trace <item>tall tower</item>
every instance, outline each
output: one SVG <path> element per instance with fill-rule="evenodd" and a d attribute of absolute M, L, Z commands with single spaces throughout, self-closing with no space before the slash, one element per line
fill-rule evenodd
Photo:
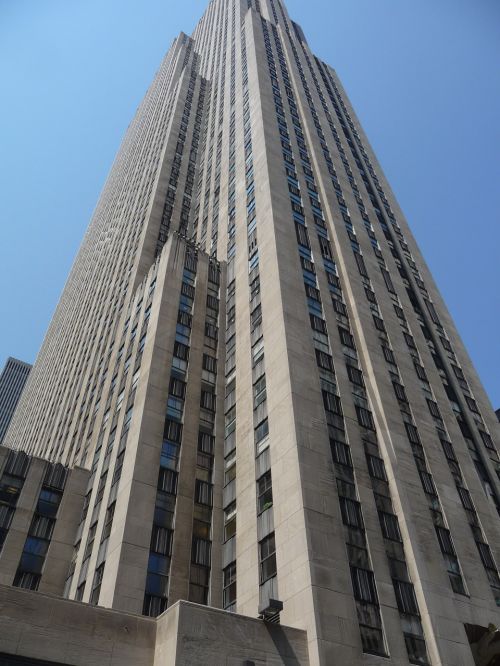
<path fill-rule="evenodd" d="M 122 612 L 158 617 L 181 599 L 283 624 L 307 631 L 308 659 L 291 662 L 329 665 L 393 663 L 474 666 L 472 628 L 499 622 L 500 497 L 497 419 L 400 209 L 334 70 L 313 54 L 300 27 L 290 19 L 282 0 L 212 0 L 191 37 L 182 34 L 174 41 L 128 131 L 104 189 L 6 439 L 7 446 L 70 468 L 85 467 L 89 476 L 73 538 L 61 537 L 59 571 L 51 569 L 52 593 Z M 51 535 L 45 539 L 45 560 L 34 571 L 27 556 L 14 568 L 16 586 L 44 590 L 45 565 L 53 549 Z M 4 551 L 14 566 L 14 529 L 6 527 Z M 19 462 L 6 455 L 8 483 Z"/>
<path fill-rule="evenodd" d="M 15 358 L 9 357 L 0 376 L 0 445 L 5 435 L 29 374 L 31 369 L 31 365 Z"/>

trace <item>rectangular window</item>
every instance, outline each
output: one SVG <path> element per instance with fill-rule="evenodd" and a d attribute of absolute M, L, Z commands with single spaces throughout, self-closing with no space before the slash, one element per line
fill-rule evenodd
<path fill-rule="evenodd" d="M 488 544 L 483 542 L 476 542 L 477 547 L 483 564 L 486 569 L 494 571 L 498 571 L 496 566 L 492 555 L 491 550 Z"/>
<path fill-rule="evenodd" d="M 177 481 L 178 475 L 175 471 L 168 469 L 160 468 L 158 483 L 158 489 L 167 493 L 175 495 L 177 491 Z"/>
<path fill-rule="evenodd" d="M 393 285 L 391 277 L 389 273 L 385 268 L 381 267 L 381 271 L 387 288 L 390 293 L 394 294 L 396 293 Z"/>
<path fill-rule="evenodd" d="M 313 330 L 321 332 L 323 334 L 327 334 L 326 322 L 321 318 L 313 314 L 310 314 L 310 318 L 311 326 Z"/>
<path fill-rule="evenodd" d="M 371 430 L 375 431 L 375 425 L 371 411 L 359 406 L 360 405 L 355 405 L 356 412 L 359 424 L 364 427 Z"/>
<path fill-rule="evenodd" d="M 408 403 L 408 398 L 407 398 L 405 389 L 403 385 L 396 381 L 392 381 L 393 385 L 396 396 L 399 401 L 406 403 Z"/>
<path fill-rule="evenodd" d="M 260 585 L 276 575 L 277 571 L 276 564 L 275 541 L 275 537 L 274 533 L 272 533 L 264 539 L 259 544 L 260 581 Z"/>
<path fill-rule="evenodd" d="M 203 369 L 215 374 L 217 371 L 217 359 L 207 354 L 203 354 Z"/>
<path fill-rule="evenodd" d="M 354 252 L 354 254 L 358 268 L 360 274 L 364 277 L 368 278 L 368 275 L 363 256 L 359 253 L 358 252 Z"/>
<path fill-rule="evenodd" d="M 374 575 L 372 571 L 356 567 L 351 565 L 351 575 L 355 599 L 358 601 L 364 602 L 375 605 L 378 605 L 378 600 L 376 590 Z"/>
<path fill-rule="evenodd" d="M 271 471 L 268 471 L 257 480 L 257 509 L 259 514 L 271 507 L 273 503 L 272 486 Z"/>
<path fill-rule="evenodd" d="M 297 241 L 300 245 L 309 249 L 310 249 L 310 244 L 307 230 L 305 226 L 295 221 L 295 227 L 296 231 Z"/>
<path fill-rule="evenodd" d="M 233 562 L 226 567 L 223 571 L 223 608 L 227 609 L 233 605 L 236 601 L 236 562 Z"/>
<path fill-rule="evenodd" d="M 334 309 L 336 313 L 345 317 L 347 317 L 347 308 L 345 304 L 341 301 L 336 298 L 332 297 L 332 302 Z"/>
<path fill-rule="evenodd" d="M 387 477 L 386 475 L 384 461 L 379 457 L 368 454 L 366 455 L 370 476 L 383 481 L 387 481 Z"/>
<path fill-rule="evenodd" d="M 382 531 L 384 538 L 388 539 L 393 541 L 402 542 L 399 526 L 398 519 L 396 515 L 387 512 L 379 511 L 379 518 Z"/>
<path fill-rule="evenodd" d="M 330 392 L 323 389 L 322 391 L 324 406 L 325 410 L 333 413 L 339 416 L 343 416 L 343 412 L 340 397 Z"/>
<path fill-rule="evenodd" d="M 430 412 L 433 417 L 441 420 L 441 418 L 442 418 L 440 413 L 439 408 L 436 402 L 428 398 L 427 397 L 427 401 L 428 407 Z"/>
<path fill-rule="evenodd" d="M 437 497 L 437 491 L 431 474 L 421 469 L 419 472 L 424 490 L 426 493 L 432 496 Z"/>
<path fill-rule="evenodd" d="M 393 365 L 396 365 L 396 363 L 394 355 L 392 350 L 387 347 L 383 345 L 382 348 L 385 360 L 389 363 Z"/>
<path fill-rule="evenodd" d="M 400 613 L 419 616 L 419 611 L 414 588 L 412 583 L 398 580 L 393 580 L 393 583 L 397 602 Z"/>
<path fill-rule="evenodd" d="M 212 484 L 196 479 L 195 488 L 195 502 L 204 505 L 208 506 L 212 506 L 213 496 L 213 488 Z"/>
<path fill-rule="evenodd" d="M 331 449 L 332 457 L 335 463 L 347 466 L 348 467 L 352 467 L 352 461 L 349 446 L 340 441 L 336 440 L 330 439 L 330 445 Z"/>
<path fill-rule="evenodd" d="M 364 525 L 362 515 L 361 506 L 359 502 L 345 497 L 339 497 L 342 519 L 344 524 L 348 526 L 360 529 L 364 529 Z"/>
<path fill-rule="evenodd" d="M 426 372 L 423 366 L 415 360 L 414 361 L 414 365 L 416 372 L 417 375 L 419 379 L 427 383 L 428 383 L 428 379 L 426 373 Z"/>
<path fill-rule="evenodd" d="M 320 368 L 333 372 L 333 361 L 331 355 L 318 349 L 315 349 L 317 364 Z"/>
<path fill-rule="evenodd" d="M 405 427 L 407 432 L 408 438 L 411 443 L 420 444 L 420 439 L 418 431 L 415 425 L 409 423 L 405 423 Z"/>
<path fill-rule="evenodd" d="M 364 382 L 363 375 L 362 371 L 355 367 L 350 364 L 346 364 L 348 376 L 351 382 L 360 387 L 364 387 Z"/>
<path fill-rule="evenodd" d="M 268 435 L 269 431 L 268 419 L 267 418 L 261 422 L 255 429 L 255 442 L 258 443 L 264 439 Z"/>
<path fill-rule="evenodd" d="M 193 564 L 209 567 L 211 562 L 211 542 L 205 539 L 197 537 L 193 537 L 192 544 L 192 551 L 191 560 Z"/>
<path fill-rule="evenodd" d="M 354 349 L 355 347 L 354 339 L 352 335 L 348 330 L 343 327 L 339 326 L 338 329 L 341 341 L 342 344 L 350 348 Z"/>

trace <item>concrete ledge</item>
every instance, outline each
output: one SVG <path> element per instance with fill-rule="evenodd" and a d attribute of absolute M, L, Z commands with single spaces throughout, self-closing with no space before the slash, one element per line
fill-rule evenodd
<path fill-rule="evenodd" d="M 306 631 L 276 625 L 269 625 L 259 620 L 180 600 L 156 619 L 133 615 L 64 599 L 51 595 L 0 585 L 0 653 L 14 656 L 53 662 L 62 666 L 194 666 L 198 664 L 204 666 L 309 666 Z"/>

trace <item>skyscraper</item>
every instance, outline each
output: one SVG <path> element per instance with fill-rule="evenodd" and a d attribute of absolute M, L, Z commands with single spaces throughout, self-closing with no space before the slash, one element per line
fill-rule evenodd
<path fill-rule="evenodd" d="M 0 445 L 3 440 L 13 414 L 20 397 L 28 376 L 31 369 L 31 365 L 17 359 L 9 357 L 0 376 Z"/>
<path fill-rule="evenodd" d="M 289 626 L 292 654 L 276 648 L 284 663 L 338 665 L 367 663 L 473 665 L 477 632 L 499 621 L 500 577 L 498 422 L 405 220 L 333 69 L 313 54 L 300 27 L 291 20 L 281 0 L 212 0 L 192 35 L 175 39 L 130 127 L 104 189 L 6 439 L 16 453 L 4 451 L 0 493 L 4 514 L 0 568 L 3 582 L 131 614 L 163 619 L 183 600 Z M 183 663 L 250 663 L 247 647 L 231 662 L 237 639 L 210 660 Z M 206 610 L 207 625 L 215 629 L 229 617 Z M 291 629 L 306 631 L 308 658 L 301 652 L 302 638 Z M 152 621 L 139 620 L 137 633 L 150 631 Z M 255 628 L 255 651 L 263 635 Z"/>

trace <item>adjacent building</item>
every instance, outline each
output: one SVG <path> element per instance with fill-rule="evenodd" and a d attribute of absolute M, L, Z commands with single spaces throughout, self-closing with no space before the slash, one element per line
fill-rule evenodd
<path fill-rule="evenodd" d="M 497 419 L 402 213 L 334 70 L 316 55 L 280 0 L 212 0 L 191 37 L 182 34 L 174 40 L 124 139 L 5 440 L 4 465 L 0 467 L 2 534 L 0 564 L 6 613 L 11 605 L 36 607 L 41 594 L 52 593 L 53 614 L 73 613 L 80 650 L 57 651 L 58 627 L 47 625 L 53 639 L 46 649 L 7 638 L 0 651 L 70 664 L 86 663 L 89 640 L 100 622 L 134 623 L 135 663 L 168 664 L 419 664 L 474 666 L 488 626 L 500 622 L 500 493 Z M 32 621 L 25 618 L 22 631 L 29 637 Z M 102 652 L 115 664 L 111 643 Z"/>
<path fill-rule="evenodd" d="M 0 444 L 1 444 L 11 420 L 32 366 L 15 358 L 9 357 L 0 376 Z"/>

